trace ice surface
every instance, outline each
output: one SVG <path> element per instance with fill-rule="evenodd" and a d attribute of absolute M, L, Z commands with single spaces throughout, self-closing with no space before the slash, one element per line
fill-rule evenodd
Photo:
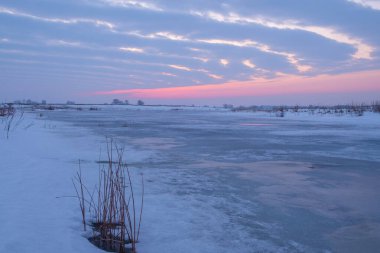
<path fill-rule="evenodd" d="M 169 107 L 104 107 L 97 111 L 62 110 L 28 114 L 20 127 L 13 132 L 8 140 L 2 135 L 0 149 L 1 158 L 0 195 L 1 207 L 0 224 L 1 252 L 98 252 L 82 235 L 79 209 L 74 198 L 55 198 L 74 195 L 71 179 L 78 167 L 78 159 L 82 160 L 83 171 L 87 176 L 89 183 L 96 181 L 99 155 L 104 152 L 105 136 L 114 138 L 126 147 L 126 159 L 137 181 L 140 173 L 144 173 L 146 192 L 141 237 L 138 246 L 139 252 L 340 252 L 376 252 L 380 247 L 380 199 L 378 195 L 380 188 L 380 115 L 366 113 L 363 117 L 310 115 L 306 113 L 290 114 L 281 119 L 265 113 L 235 113 L 220 109 L 202 108 L 173 110 Z M 23 129 L 31 122 L 35 122 L 31 128 Z"/>

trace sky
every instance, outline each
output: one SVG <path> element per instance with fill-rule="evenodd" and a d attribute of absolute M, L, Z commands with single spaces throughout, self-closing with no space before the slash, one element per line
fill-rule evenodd
<path fill-rule="evenodd" d="M 141 99 L 148 104 L 175 104 L 220 105 L 225 103 L 237 105 L 304 104 L 370 103 L 380 99 L 380 0 L 201 0 L 159 0 L 155 1 L 140 0 L 0 0 L 0 103 L 26 99 L 51 102 L 104 103 L 116 98 L 133 102 Z"/>

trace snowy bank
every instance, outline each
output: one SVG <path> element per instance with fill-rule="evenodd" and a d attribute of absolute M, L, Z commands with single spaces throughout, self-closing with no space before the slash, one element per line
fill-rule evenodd
<path fill-rule="evenodd" d="M 89 142 L 83 142 L 78 139 L 60 137 L 56 132 L 65 127 L 62 123 L 42 121 L 36 119 L 34 114 L 25 114 L 21 124 L 11 132 L 8 140 L 2 130 L 0 134 L 0 154 L 1 158 L 0 173 L 0 199 L 1 203 L 0 212 L 0 252 L 14 253 L 41 252 L 54 252 L 58 253 L 77 252 L 87 253 L 102 252 L 90 243 L 82 234 L 80 217 L 78 211 L 78 204 L 75 198 L 70 197 L 73 193 L 71 178 L 78 167 L 77 162 L 79 158 L 83 159 L 92 157 L 94 150 Z"/>

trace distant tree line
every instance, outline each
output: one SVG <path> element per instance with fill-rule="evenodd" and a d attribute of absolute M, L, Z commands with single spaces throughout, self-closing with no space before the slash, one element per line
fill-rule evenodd
<path fill-rule="evenodd" d="M 113 99 L 111 104 L 114 105 L 130 105 L 129 101 L 127 100 L 121 101 L 123 100 L 117 99 Z M 142 100 L 138 100 L 136 104 L 141 106 L 145 104 Z"/>
<path fill-rule="evenodd" d="M 338 115 L 349 114 L 357 116 L 362 116 L 366 112 L 371 112 L 380 113 L 380 101 L 376 101 L 369 104 L 353 104 L 340 105 L 328 106 L 314 106 L 316 105 L 302 106 L 298 105 L 292 106 L 285 106 L 287 105 L 279 106 L 240 106 L 236 107 L 228 105 L 224 105 L 224 108 L 229 109 L 236 112 L 241 111 L 246 111 L 257 112 L 259 111 L 271 113 L 275 113 L 276 116 L 280 117 L 284 117 L 286 112 L 290 112 L 294 113 L 305 112 L 312 114 L 334 114 Z"/>

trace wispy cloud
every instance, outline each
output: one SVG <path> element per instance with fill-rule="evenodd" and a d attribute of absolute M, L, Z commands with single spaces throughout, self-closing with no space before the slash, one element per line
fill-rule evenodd
<path fill-rule="evenodd" d="M 186 41 L 188 40 L 185 36 L 176 34 L 174 33 L 163 31 L 165 32 L 158 32 L 153 34 L 153 38 L 160 38 L 167 39 L 175 41 Z"/>
<path fill-rule="evenodd" d="M 156 4 L 149 2 L 141 0 L 133 1 L 135 0 L 99 0 L 102 2 L 108 4 L 112 6 L 117 6 L 127 8 L 131 8 L 144 9 L 154 11 L 162 11 L 164 10 L 156 5 Z"/>
<path fill-rule="evenodd" d="M 145 34 L 140 32 L 141 31 L 130 31 L 132 32 L 127 32 L 128 35 L 134 36 L 142 38 L 153 39 L 163 39 L 177 41 L 188 41 L 189 39 L 182 35 L 176 34 L 171 32 L 163 31 L 152 33 Z"/>
<path fill-rule="evenodd" d="M 209 70 L 203 69 L 192 69 L 192 68 L 180 65 L 167 65 L 171 68 L 180 70 L 190 72 L 199 72 L 204 74 L 211 78 L 216 79 L 222 79 L 223 77 L 223 76 L 211 73 L 210 72 Z"/>
<path fill-rule="evenodd" d="M 171 73 L 165 72 L 161 72 L 161 75 L 167 76 L 176 77 L 177 75 Z"/>
<path fill-rule="evenodd" d="M 189 48 L 188 49 L 188 50 L 199 53 L 204 53 L 209 52 L 207 50 L 199 48 L 191 47 Z"/>
<path fill-rule="evenodd" d="M 74 41 L 57 40 L 49 40 L 45 43 L 48 43 L 46 44 L 52 46 L 56 46 L 73 47 L 81 47 L 83 46 L 82 43 Z"/>
<path fill-rule="evenodd" d="M 254 47 L 259 45 L 259 43 L 251 40 L 244 40 L 240 41 L 236 40 L 216 39 L 199 39 L 196 41 L 209 44 L 217 44 L 233 46 L 240 47 Z"/>
<path fill-rule="evenodd" d="M 257 17 L 247 17 L 234 13 L 223 14 L 211 11 L 207 12 L 192 11 L 191 13 L 197 16 L 210 19 L 218 22 L 240 24 L 253 24 L 275 29 L 286 30 L 299 30 L 309 32 L 339 43 L 347 44 L 355 48 L 356 52 L 352 56 L 353 58 L 358 59 L 372 59 L 372 55 L 375 49 L 370 45 L 366 43 L 361 39 L 354 37 L 338 31 L 333 28 L 329 27 L 325 27 L 312 25 L 303 25 L 298 21 L 291 20 L 283 21 L 275 21 L 267 18 Z M 380 5 L 380 1 L 376 1 L 377 5 L 372 3 L 372 6 Z M 368 2 L 361 0 L 352 0 L 358 2 Z M 367 1 L 370 2 L 375 2 L 375 1 Z"/>
<path fill-rule="evenodd" d="M 201 61 L 205 63 L 206 63 L 210 60 L 208 58 L 200 57 L 192 57 L 193 59 Z"/>
<path fill-rule="evenodd" d="M 308 65 L 300 64 L 301 60 L 293 53 L 286 52 L 274 50 L 268 45 L 251 40 L 247 39 L 245 40 L 237 40 L 215 39 L 192 39 L 183 35 L 173 33 L 165 31 L 166 32 L 159 32 L 144 34 L 139 31 L 128 32 L 129 35 L 150 39 L 164 39 L 169 40 L 186 42 L 195 43 L 199 43 L 216 44 L 233 46 L 238 47 L 250 47 L 255 48 L 263 52 L 278 55 L 286 58 L 290 64 L 294 65 L 299 72 L 304 72 L 309 71 L 313 68 Z M 194 48 L 189 49 L 196 52 L 201 49 Z"/>
<path fill-rule="evenodd" d="M 243 60 L 242 63 L 244 65 L 247 67 L 252 69 L 256 67 L 256 65 L 252 63 L 249 59 L 245 59 L 247 60 Z"/>
<path fill-rule="evenodd" d="M 222 79 L 223 77 L 224 76 L 213 74 L 208 74 L 208 76 L 214 79 Z"/>
<path fill-rule="evenodd" d="M 55 18 L 39 16 L 19 11 L 16 10 L 3 7 L 0 6 L 0 13 L 9 15 L 22 17 L 31 19 L 39 21 L 52 23 L 69 24 L 77 24 L 81 23 L 95 25 L 93 26 L 103 27 L 111 30 L 115 29 L 116 25 L 110 22 L 98 19 L 78 18 L 70 18 L 66 19 L 60 18 Z"/>
<path fill-rule="evenodd" d="M 290 64 L 294 65 L 299 72 L 304 72 L 309 71 L 313 68 L 312 67 L 308 65 L 300 64 L 301 60 L 293 53 L 286 52 L 274 50 L 268 45 L 260 43 L 255 41 L 249 40 L 245 40 L 239 41 L 235 40 L 213 39 L 199 39 L 198 42 L 208 43 L 209 44 L 217 44 L 233 46 L 240 47 L 250 47 L 255 48 L 263 52 L 272 54 L 282 56 L 286 58 Z"/>
<path fill-rule="evenodd" d="M 138 53 L 144 53 L 144 49 L 140 48 L 132 47 L 120 47 L 119 50 L 127 52 Z"/>
<path fill-rule="evenodd" d="M 192 71 L 192 69 L 188 67 L 179 65 L 167 65 L 170 67 L 176 69 L 186 71 L 190 71 L 188 72 Z"/>
<path fill-rule="evenodd" d="M 230 62 L 226 59 L 220 59 L 219 62 L 221 64 L 224 66 L 227 66 L 229 63 Z"/>
<path fill-rule="evenodd" d="M 378 0 L 347 0 L 347 1 L 355 3 L 361 5 L 361 6 L 371 8 L 375 10 L 380 10 L 380 1 Z"/>

